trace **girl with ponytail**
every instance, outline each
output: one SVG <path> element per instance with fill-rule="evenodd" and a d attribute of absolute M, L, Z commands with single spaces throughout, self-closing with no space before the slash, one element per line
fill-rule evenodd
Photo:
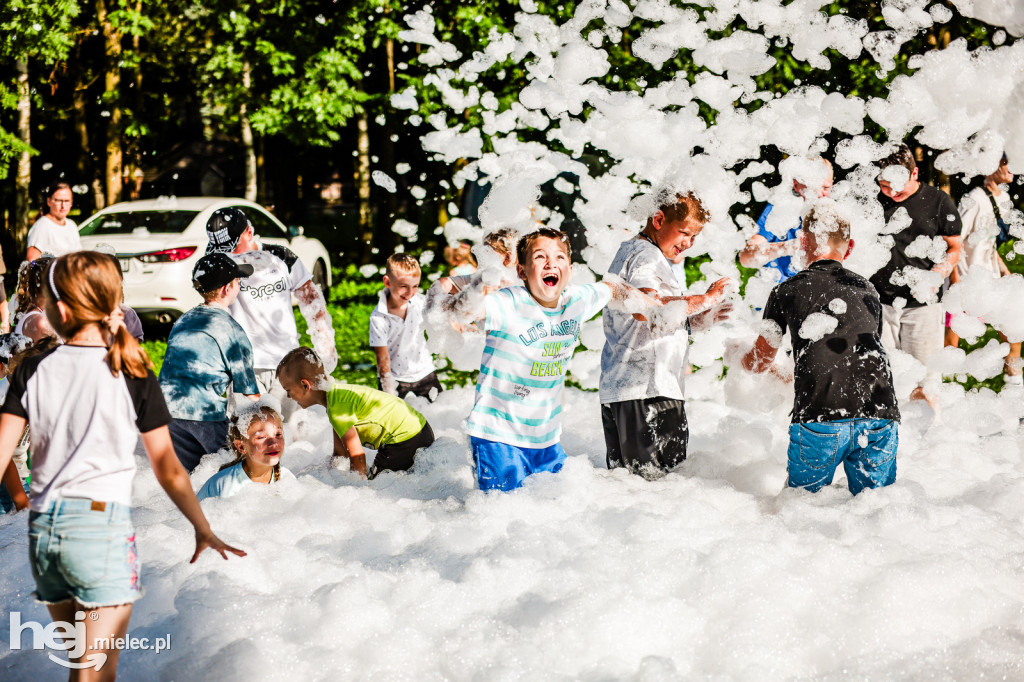
<path fill-rule="evenodd" d="M 136 468 L 134 450 L 140 435 L 157 480 L 195 529 L 194 562 L 207 547 L 227 558 L 227 551 L 243 557 L 246 553 L 225 544 L 213 534 L 193 492 L 190 481 L 174 452 L 167 426 L 171 420 L 148 356 L 124 327 L 120 311 L 121 289 L 115 263 L 101 253 L 78 251 L 56 258 L 45 271 L 45 316 L 66 343 L 23 360 L 14 371 L 0 415 L 0 470 L 5 469 L 26 424 L 31 424 L 32 479 L 29 524 L 29 552 L 38 600 L 46 604 L 54 621 L 74 623 L 77 610 L 93 611 L 83 622 L 87 642 L 125 637 L 134 600 L 141 596 L 139 564 L 131 518 L 131 491 Z M 68 651 L 74 665 L 95 653 L 107 654 L 104 679 L 112 679 L 120 650 Z"/>

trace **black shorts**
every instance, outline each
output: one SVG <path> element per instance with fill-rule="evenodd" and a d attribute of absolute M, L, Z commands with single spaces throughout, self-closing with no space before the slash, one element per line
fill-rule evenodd
<path fill-rule="evenodd" d="M 647 478 L 657 478 L 685 460 L 688 441 L 688 427 L 683 400 L 656 397 L 652 398 L 604 404 L 601 407 L 607 455 L 607 465 L 609 469 L 624 467 Z"/>
<path fill-rule="evenodd" d="M 434 396 L 444 390 L 435 372 L 432 372 L 425 377 L 415 382 L 397 382 L 397 395 L 403 399 L 410 392 L 417 396 L 427 398 L 431 403 L 435 399 L 431 397 L 431 390 L 436 389 Z M 378 388 L 382 390 L 381 384 L 378 377 Z"/>
<path fill-rule="evenodd" d="M 409 439 L 400 443 L 384 445 L 378 450 L 374 461 L 367 474 L 367 478 L 371 480 L 382 471 L 402 471 L 410 469 L 414 463 L 414 457 L 417 450 L 424 447 L 428 447 L 436 440 L 428 422 L 416 435 Z"/>

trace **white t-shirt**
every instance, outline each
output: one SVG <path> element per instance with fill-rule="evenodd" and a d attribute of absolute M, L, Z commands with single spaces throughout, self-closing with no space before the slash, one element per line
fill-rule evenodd
<path fill-rule="evenodd" d="M 380 291 L 378 304 L 369 317 L 369 346 L 374 347 L 387 347 L 390 359 L 391 372 L 395 380 L 404 383 L 411 383 L 421 380 L 435 370 L 432 357 L 426 346 L 424 333 L 423 316 L 426 298 L 418 292 L 409 302 L 405 319 L 388 312 L 387 289 Z"/>
<path fill-rule="evenodd" d="M 282 358 L 290 351 L 299 346 L 299 338 L 292 307 L 292 293 L 312 279 L 309 271 L 293 252 L 283 246 L 267 245 L 259 249 L 240 254 L 231 254 L 237 262 L 253 265 L 254 275 L 240 279 L 240 293 L 229 309 L 232 316 L 246 332 L 253 349 L 253 366 L 257 369 L 275 369 Z"/>
<path fill-rule="evenodd" d="M 242 467 L 242 461 L 213 475 L 197 493 L 197 499 L 201 501 L 208 498 L 215 497 L 227 498 L 233 496 L 246 487 L 254 485 Z M 290 479 L 294 480 L 295 476 L 287 469 L 281 466 L 279 483 Z M 272 476 L 270 486 L 275 483 Z"/>
<path fill-rule="evenodd" d="M 996 276 L 1000 276 L 999 257 L 997 252 L 996 239 L 999 234 L 999 227 L 988 195 L 983 188 L 977 187 L 961 199 L 959 210 L 962 222 L 963 251 L 956 267 L 961 277 L 976 266 L 990 272 Z M 1004 191 L 994 197 L 1004 221 L 1008 222 L 1013 206 L 1008 193 Z"/>
<path fill-rule="evenodd" d="M 45 254 L 58 256 L 83 249 L 76 223 L 67 217 L 64 225 L 59 225 L 45 215 L 37 220 L 29 231 L 27 246 L 36 248 Z"/>
<path fill-rule="evenodd" d="M 107 349 L 103 347 L 63 345 L 22 362 L 12 376 L 2 412 L 26 418 L 31 426 L 32 481 L 30 509 L 43 513 L 53 501 L 64 496 L 131 505 L 132 484 L 136 468 L 134 454 L 139 434 L 170 424 L 171 418 L 158 382 L 151 369 L 143 379 L 128 377 L 123 371 L 115 378 L 105 360 Z"/>
<path fill-rule="evenodd" d="M 684 400 L 684 382 L 688 336 L 685 325 L 670 333 L 654 338 L 647 323 L 635 320 L 630 313 L 609 309 L 602 315 L 606 340 L 602 351 L 599 393 L 602 404 L 659 397 Z M 683 295 L 683 291 L 669 261 L 654 244 L 639 236 L 621 243 L 608 274 L 617 275 L 633 287 L 654 290 L 662 297 Z"/>

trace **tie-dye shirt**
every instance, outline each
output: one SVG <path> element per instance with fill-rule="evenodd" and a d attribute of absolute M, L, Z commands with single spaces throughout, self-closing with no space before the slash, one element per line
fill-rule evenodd
<path fill-rule="evenodd" d="M 562 393 L 566 372 L 583 323 L 591 318 L 609 302 L 612 293 L 606 284 L 597 283 L 567 288 L 556 308 L 546 308 L 536 302 L 524 286 L 510 287 L 487 296 L 484 326 L 487 336 L 476 389 L 475 403 L 467 424 L 467 430 L 471 436 L 525 448 L 544 448 L 560 442 Z"/>
<path fill-rule="evenodd" d="M 174 325 L 168 339 L 166 352 L 160 374 L 160 384 L 173 418 L 200 421 L 221 421 L 227 419 L 227 400 L 224 393 L 231 388 L 235 393 L 256 394 L 260 392 L 254 372 L 252 348 L 245 332 L 226 309 L 214 306 L 200 305 L 183 314 Z"/>

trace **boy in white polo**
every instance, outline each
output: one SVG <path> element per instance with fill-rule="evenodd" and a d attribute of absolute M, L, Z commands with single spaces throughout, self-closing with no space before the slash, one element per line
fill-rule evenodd
<path fill-rule="evenodd" d="M 369 317 L 369 343 L 375 352 L 378 370 L 378 385 L 383 391 L 402 397 L 411 392 L 432 401 L 443 388 L 438 380 L 431 355 L 426 346 L 423 321 L 425 298 L 420 292 L 421 269 L 416 258 L 408 254 L 396 253 L 388 258 L 383 282 L 386 287 L 380 292 L 378 304 Z"/>

